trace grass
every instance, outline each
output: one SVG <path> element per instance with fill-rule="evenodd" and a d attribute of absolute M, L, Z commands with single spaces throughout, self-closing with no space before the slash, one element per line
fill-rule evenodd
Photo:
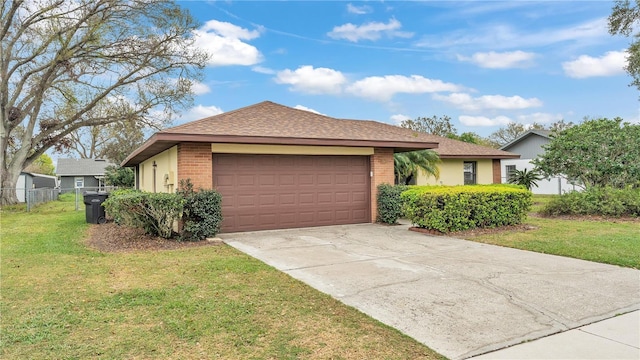
<path fill-rule="evenodd" d="M 0 358 L 59 358 L 72 359 L 95 358 L 153 358 L 184 359 L 217 358 L 253 359 L 363 359 L 440 359 L 444 358 L 408 337 L 254 259 L 226 246 L 212 246 L 169 251 L 105 254 L 87 248 L 82 244 L 88 230 L 83 211 L 74 211 L 73 197 L 42 205 L 27 213 L 19 205 L 1 209 L 0 309 L 1 315 Z"/>
<path fill-rule="evenodd" d="M 497 245 L 575 258 L 633 268 L 640 269 L 640 221 L 624 221 L 584 220 L 534 217 L 530 216 L 526 222 L 536 229 L 525 231 L 511 231 L 467 237 L 468 240 Z M 533 212 L 540 211 L 544 205 L 552 199 L 554 195 L 534 195 Z"/>

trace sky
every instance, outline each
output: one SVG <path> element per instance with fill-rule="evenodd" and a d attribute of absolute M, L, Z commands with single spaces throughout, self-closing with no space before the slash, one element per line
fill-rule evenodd
<path fill-rule="evenodd" d="M 470 131 L 485 137 L 509 122 L 550 124 L 561 119 L 578 123 L 585 117 L 621 117 L 634 123 L 640 120 L 639 90 L 628 86 L 632 78 L 624 72 L 625 55 L 630 39 L 608 34 L 607 22 L 613 3 L 605 1 L 466 1 L 377 1 L 355 2 L 333 1 L 178 1 L 202 23 L 196 33 L 198 46 L 212 53 L 203 81 L 194 85 L 196 96 L 192 107 L 183 111 L 175 125 L 247 106 L 266 100 L 338 118 L 364 119 L 396 124 L 405 119 L 448 115 L 459 133 Z"/>

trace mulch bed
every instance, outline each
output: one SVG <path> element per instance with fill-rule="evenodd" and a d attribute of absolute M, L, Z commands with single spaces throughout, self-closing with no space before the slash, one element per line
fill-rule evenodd
<path fill-rule="evenodd" d="M 91 248 L 104 252 L 115 253 L 145 251 L 171 250 L 198 247 L 219 245 L 219 242 L 206 241 L 192 242 L 187 241 L 183 242 L 152 236 L 145 234 L 143 230 L 131 227 L 118 225 L 112 222 L 104 224 L 91 225 L 89 231 L 89 235 L 86 241 L 86 245 Z"/>

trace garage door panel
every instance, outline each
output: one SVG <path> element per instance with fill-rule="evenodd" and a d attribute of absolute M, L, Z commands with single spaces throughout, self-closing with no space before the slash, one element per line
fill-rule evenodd
<path fill-rule="evenodd" d="M 214 185 L 223 196 L 223 232 L 300 227 L 368 222 L 370 210 L 369 197 L 369 158 L 365 156 L 321 156 L 275 155 L 213 154 L 213 175 Z"/>

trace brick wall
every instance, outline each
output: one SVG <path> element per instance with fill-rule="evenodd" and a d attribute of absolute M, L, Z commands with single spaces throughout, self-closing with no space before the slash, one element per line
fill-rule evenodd
<path fill-rule="evenodd" d="M 500 184 L 502 179 L 501 178 L 501 163 L 499 159 L 494 159 L 492 160 L 493 178 L 493 183 L 496 184 Z"/>
<path fill-rule="evenodd" d="M 371 179 L 371 222 L 375 222 L 377 215 L 377 186 L 383 183 L 394 184 L 394 168 L 393 149 L 379 148 L 374 148 L 374 154 L 370 156 L 370 166 L 373 176 Z"/>
<path fill-rule="evenodd" d="M 212 189 L 212 152 L 210 143 L 180 143 L 178 146 L 178 173 L 177 177 L 178 181 L 184 179 L 191 179 L 195 189 L 203 188 L 204 189 Z"/>

